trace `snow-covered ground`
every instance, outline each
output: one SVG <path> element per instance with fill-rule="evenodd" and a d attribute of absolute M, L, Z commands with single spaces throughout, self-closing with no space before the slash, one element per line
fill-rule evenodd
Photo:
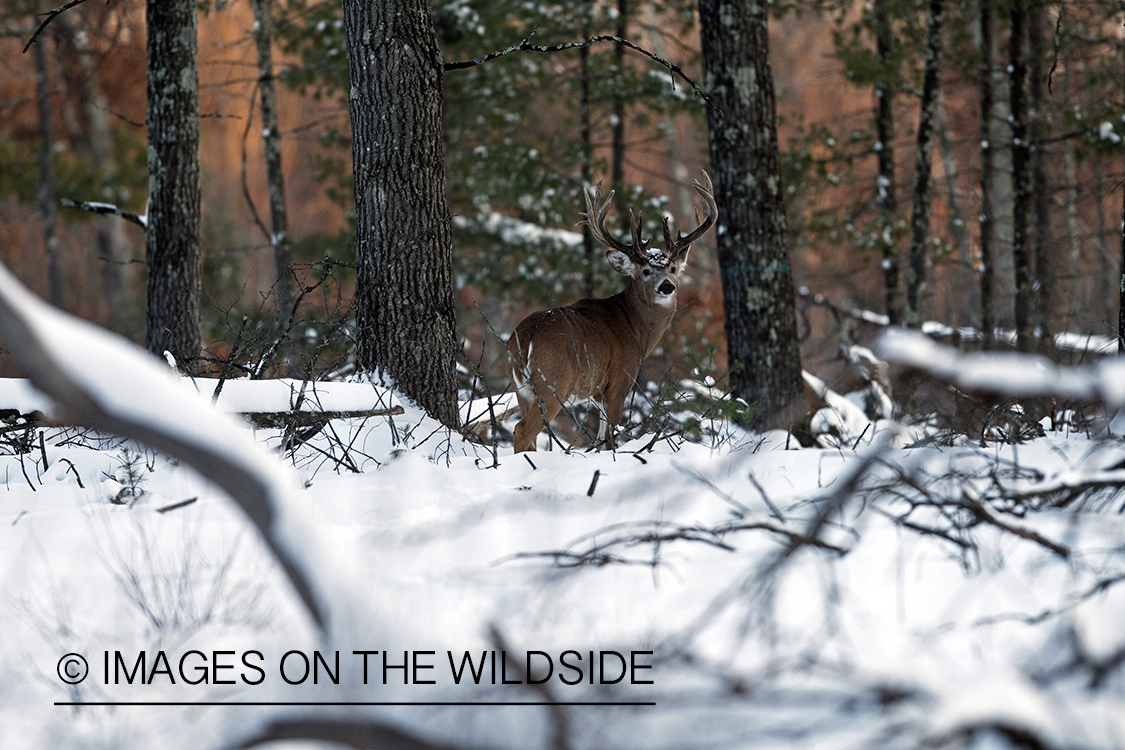
<path fill-rule="evenodd" d="M 126 428 L 172 431 L 169 453 L 71 427 L 5 431 L 10 446 L 0 458 L 0 748 L 226 748 L 262 737 L 333 737 L 356 746 L 535 748 L 674 748 L 1125 747 L 1125 498 L 1125 443 L 1080 432 L 1058 432 L 1021 444 L 908 447 L 887 421 L 843 449 L 786 450 L 776 434 L 700 443 L 643 439 L 605 453 L 540 452 L 527 457 L 463 442 L 387 391 L 367 383 L 309 384 L 305 397 L 329 410 L 403 406 L 403 414 L 337 421 L 291 452 L 279 453 L 280 432 L 242 427 L 210 406 L 210 390 L 154 374 L 128 350 L 69 364 L 64 355 L 82 335 L 87 353 L 101 347 L 97 336 L 73 321 L 24 309 L 35 347 L 42 347 L 56 398 L 93 401 Z M 224 413 L 288 407 L 296 383 L 237 381 L 224 386 Z M 0 407 L 52 408 L 21 381 L 0 382 Z M 215 466 L 228 495 L 187 466 Z"/>
<path fill-rule="evenodd" d="M 557 711 L 564 715 L 569 747 L 914 747 L 984 725 L 1034 736 L 1052 748 L 1125 746 L 1125 703 L 1118 663 L 1125 647 L 1125 525 L 1117 494 L 1088 500 L 1082 508 L 1003 513 L 1002 490 L 1015 497 L 1052 483 L 1105 476 L 1125 455 L 1119 444 L 1056 434 L 1021 446 L 897 449 L 866 466 L 864 451 L 716 449 L 659 441 L 651 452 L 492 454 L 449 436 L 409 407 L 403 416 L 337 422 L 295 456 L 319 535 L 330 542 L 329 570 L 339 570 L 354 598 L 353 621 L 322 638 L 257 534 L 223 493 L 169 457 L 120 441 L 46 429 L 42 449 L 2 457 L 5 490 L 0 504 L 0 747 L 230 747 L 261 730 L 271 716 L 376 716 L 422 737 L 458 746 L 524 747 L 551 744 Z M 973 493 L 992 499 L 1002 525 L 982 523 L 934 535 L 920 528 L 953 529 L 944 517 L 968 511 L 920 505 L 908 519 L 915 529 L 894 520 L 924 498 L 911 483 L 947 500 Z M 190 705 L 209 702 L 654 702 L 654 706 L 246 706 Z M 610 685 L 589 684 L 590 651 L 616 653 L 646 668 Z M 477 669 L 498 650 L 516 659 L 483 672 L 480 686 L 452 681 L 467 651 Z M 82 654 L 90 665 L 87 679 L 73 687 L 56 670 L 66 654 Z M 535 677 L 555 672 L 543 686 L 500 683 L 520 679 L 530 651 Z M 56 706 L 56 702 L 178 702 L 143 706 Z M 362 684 L 363 654 L 391 651 L 383 686 L 383 653 L 367 655 L 368 685 Z M 608 681 L 622 673 L 620 658 L 604 656 Z M 319 668 L 317 685 L 304 676 L 304 658 Z M 276 444 L 276 432 L 254 435 L 261 444 Z M 336 461 L 349 454 L 358 472 Z"/>

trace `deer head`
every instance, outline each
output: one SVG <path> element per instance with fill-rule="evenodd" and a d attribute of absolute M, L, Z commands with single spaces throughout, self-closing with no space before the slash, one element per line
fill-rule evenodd
<path fill-rule="evenodd" d="M 599 441 L 605 438 L 608 425 L 620 423 L 626 397 L 635 382 L 642 361 L 652 352 L 668 325 L 674 312 L 680 274 L 692 244 L 715 224 L 717 213 L 710 177 L 704 172 L 704 182 L 693 185 L 702 200 L 704 215 L 693 232 L 673 238 L 668 218 L 663 219 L 664 249 L 653 248 L 641 235 L 641 216 L 630 211 L 631 245 L 619 240 L 606 228 L 606 219 L 612 203 L 613 191 L 602 202 L 599 186 L 584 193 L 587 209 L 580 224 L 588 227 L 596 240 L 607 247 L 606 259 L 614 269 L 631 280 L 623 291 L 608 298 L 584 299 L 564 307 L 533 313 L 521 322 L 509 340 L 510 370 L 522 414 L 515 430 L 515 451 L 534 450 L 537 436 L 572 396 L 595 398 L 601 406 L 603 418 Z"/>
<path fill-rule="evenodd" d="M 600 184 L 594 188 L 593 196 L 588 192 L 584 192 L 587 208 L 579 225 L 588 226 L 596 240 L 607 247 L 607 259 L 613 269 L 642 285 L 651 292 L 650 296 L 654 304 L 671 307 L 676 289 L 676 279 L 685 262 L 692 243 L 709 230 L 715 221 L 717 213 L 711 180 L 704 171 L 705 186 L 696 181 L 694 186 L 702 199 L 705 213 L 697 228 L 686 236 L 680 233 L 676 239 L 672 238 L 668 216 L 662 218 L 665 243 L 663 250 L 651 247 L 641 236 L 642 216 L 630 210 L 631 245 L 619 241 L 607 229 L 605 223 L 614 195 L 612 190 L 604 201 L 600 201 Z"/>

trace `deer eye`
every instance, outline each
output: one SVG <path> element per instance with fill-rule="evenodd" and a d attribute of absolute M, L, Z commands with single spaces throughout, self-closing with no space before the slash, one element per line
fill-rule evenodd
<path fill-rule="evenodd" d="M 647 277 L 652 275 L 653 271 L 651 268 L 647 267 L 646 266 L 643 270 L 643 275 Z"/>

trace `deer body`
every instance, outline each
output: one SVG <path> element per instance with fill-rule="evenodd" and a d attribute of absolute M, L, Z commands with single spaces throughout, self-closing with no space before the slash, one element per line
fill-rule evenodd
<path fill-rule="evenodd" d="M 593 201 L 587 193 L 585 220 L 597 240 L 608 247 L 607 259 L 613 268 L 630 279 L 624 290 L 608 298 L 582 299 L 570 305 L 531 314 L 519 324 L 508 342 L 510 370 L 522 416 L 515 429 L 515 452 L 535 450 L 537 436 L 572 396 L 597 400 L 604 414 L 598 440 L 604 440 L 608 426 L 620 424 L 626 397 L 634 385 L 642 362 L 653 351 L 669 324 L 676 309 L 676 290 L 690 244 L 712 226 L 716 216 L 709 178 L 706 186 L 695 184 L 705 206 L 705 221 L 688 236 L 672 241 L 666 219 L 664 229 L 668 251 L 650 250 L 640 236 L 640 216 L 632 217 L 633 245 L 617 241 L 603 226 L 613 194 L 595 211 L 599 196 L 596 188 Z"/>

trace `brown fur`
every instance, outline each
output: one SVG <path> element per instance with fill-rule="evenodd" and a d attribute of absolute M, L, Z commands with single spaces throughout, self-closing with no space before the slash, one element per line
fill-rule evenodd
<path fill-rule="evenodd" d="M 691 244 L 714 224 L 716 213 L 709 177 L 705 186 L 695 183 L 706 210 L 704 222 L 688 236 L 673 241 L 665 221 L 666 253 L 647 250 L 647 243 L 640 238 L 640 217 L 632 217 L 633 245 L 622 244 L 605 230 L 604 222 L 613 194 L 595 211 L 599 196 L 595 189 L 593 201 L 587 193 L 586 222 L 598 240 L 609 247 L 607 258 L 613 268 L 630 279 L 623 291 L 608 298 L 582 299 L 570 305 L 531 314 L 519 324 L 508 342 L 511 378 L 516 385 L 521 417 L 515 429 L 515 452 L 535 450 L 538 435 L 572 396 L 595 399 L 603 408 L 603 433 L 598 437 L 613 439 L 607 428 L 621 423 L 625 400 L 636 380 L 642 362 L 653 350 L 668 326 L 676 309 L 676 295 L 681 271 Z"/>

